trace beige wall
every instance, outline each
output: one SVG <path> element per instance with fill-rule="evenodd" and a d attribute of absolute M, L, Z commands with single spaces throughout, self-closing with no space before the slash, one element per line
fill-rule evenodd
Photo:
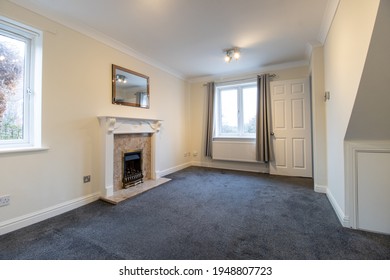
<path fill-rule="evenodd" d="M 268 168 L 265 164 L 253 163 L 246 163 L 223 161 L 210 160 L 204 156 L 205 152 L 205 135 L 206 127 L 207 105 L 207 98 L 206 87 L 204 85 L 207 81 L 200 81 L 190 84 L 190 109 L 191 129 L 193 132 L 191 135 L 191 140 L 190 144 L 192 151 L 195 151 L 199 154 L 196 156 L 192 156 L 192 165 L 206 166 L 220 168 L 234 169 L 257 172 L 268 172 Z M 309 68 L 306 66 L 299 66 L 301 67 L 290 68 L 282 70 L 266 71 L 267 72 L 276 74 L 277 76 L 275 80 L 283 80 L 303 78 L 307 78 L 309 75 Z M 224 78 L 218 77 L 213 77 L 213 80 L 220 82 L 223 81 L 235 80 L 252 77 L 257 77 L 254 74 L 250 75 Z"/>
<path fill-rule="evenodd" d="M 187 165 L 189 160 L 182 155 L 189 150 L 189 132 L 188 128 L 189 114 L 186 110 L 189 99 L 189 88 L 188 83 L 170 74 L 93 39 L 6 1 L 0 1 L 0 15 L 34 27 L 44 32 L 43 47 L 42 122 L 42 145 L 49 147 L 49 151 L 24 153 L 0 154 L 0 195 L 11 195 L 11 205 L 0 208 L 0 235 L 2 228 L 16 222 L 21 218 L 32 219 L 50 215 L 78 204 L 88 197 L 96 198 L 96 194 L 103 184 L 99 126 L 97 116 L 104 115 L 143 118 L 153 118 L 163 120 L 162 130 L 157 137 L 156 172 L 165 173 Z M 150 76 L 151 102 L 150 109 L 135 108 L 111 104 L 111 64 L 116 64 Z M 83 175 L 91 175 L 91 183 L 83 184 Z"/>
<path fill-rule="evenodd" d="M 90 199 L 96 199 L 103 182 L 103 177 L 98 115 L 110 115 L 140 118 L 153 118 L 163 120 L 163 126 L 157 137 L 156 171 L 161 176 L 192 164 L 196 165 L 266 172 L 266 165 L 257 164 L 211 161 L 203 156 L 205 144 L 206 90 L 203 85 L 206 80 L 189 83 L 160 69 L 57 23 L 5 1 L 0 1 L 0 15 L 16 20 L 44 31 L 43 54 L 42 142 L 50 150 L 39 152 L 0 154 L 0 195 L 10 194 L 11 204 L 0 209 L 0 235 L 5 227 L 9 227 L 21 220 L 36 221 L 80 205 Z M 303 66 L 281 70 L 277 68 L 261 71 L 275 73 L 279 80 L 306 78 L 312 70 L 315 91 L 313 96 L 314 148 L 318 151 L 326 142 L 326 154 L 314 153 L 314 174 L 316 185 L 327 185 L 331 200 L 341 212 L 345 212 L 344 161 L 344 140 L 358 90 L 380 0 L 341 0 L 338 10 L 323 49 L 314 49 L 311 67 Z M 111 104 L 111 64 L 116 64 L 150 76 L 151 102 L 150 109 L 133 108 Z M 321 90 L 330 91 L 331 99 L 321 106 Z M 243 79 L 249 76 L 213 77 L 215 81 Z M 92 175 L 91 183 L 83 184 L 82 179 L 84 175 Z M 319 78 L 322 62 L 324 66 L 324 86 Z"/>
<path fill-rule="evenodd" d="M 327 171 L 326 138 L 326 118 L 325 111 L 324 88 L 324 69 L 323 46 L 317 46 L 312 49 L 311 61 L 310 66 L 312 90 L 312 112 L 313 156 L 313 177 L 316 191 L 322 192 L 326 192 L 327 184 Z"/>
<path fill-rule="evenodd" d="M 345 213 L 345 187 L 344 154 L 344 139 L 362 74 L 373 29 L 376 15 L 379 3 L 379 0 L 368 1 L 364 0 L 341 0 L 336 14 L 324 46 L 325 86 L 325 90 L 330 92 L 330 100 L 326 102 L 327 151 L 328 193 L 331 201 L 340 212 Z"/>

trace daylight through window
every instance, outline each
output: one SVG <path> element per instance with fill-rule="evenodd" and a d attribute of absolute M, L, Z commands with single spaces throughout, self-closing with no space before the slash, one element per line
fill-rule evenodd
<path fill-rule="evenodd" d="M 232 137 L 251 138 L 255 138 L 256 134 L 257 94 L 257 86 L 256 82 L 251 82 L 247 83 L 235 84 L 216 86 L 216 133 L 215 137 Z"/>
<path fill-rule="evenodd" d="M 14 147 L 33 146 L 37 144 L 35 140 L 34 134 L 41 132 L 36 130 L 39 126 L 35 122 L 39 121 L 39 117 L 37 117 L 38 107 L 36 102 L 39 98 L 37 91 L 36 79 L 39 75 L 39 67 L 37 67 L 39 59 L 37 55 L 38 40 L 39 34 L 20 25 L 0 19 L 0 147 Z"/>

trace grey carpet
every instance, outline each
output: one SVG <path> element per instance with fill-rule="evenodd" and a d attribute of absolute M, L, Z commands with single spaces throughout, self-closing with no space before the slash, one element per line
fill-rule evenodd
<path fill-rule="evenodd" d="M 314 193 L 311 179 L 274 176 L 270 175 L 192 167 L 170 175 L 171 181 L 143 194 L 114 206 L 101 201 L 97 201 L 88 205 L 28 227 L 0 236 L 0 259 L 85 259 L 89 260 L 106 259 L 159 259 L 166 260 L 217 259 L 221 260 L 258 259 L 390 259 L 390 236 L 348 229 L 341 226 L 325 194 Z"/>

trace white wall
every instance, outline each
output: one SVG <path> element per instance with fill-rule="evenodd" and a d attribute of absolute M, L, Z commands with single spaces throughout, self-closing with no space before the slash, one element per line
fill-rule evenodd
<path fill-rule="evenodd" d="M 350 140 L 390 140 L 390 112 L 389 108 L 390 100 L 390 73 L 389 69 L 390 57 L 390 38 L 389 34 L 390 20 L 390 1 L 382 0 L 380 4 L 364 68 L 361 80 L 349 123 L 346 135 L 346 139 Z"/>
<path fill-rule="evenodd" d="M 212 160 L 204 156 L 205 152 L 205 136 L 206 128 L 207 106 L 207 91 L 205 86 L 202 86 L 208 81 L 200 81 L 191 83 L 190 88 L 190 126 L 192 131 L 190 144 L 192 151 L 195 151 L 199 154 L 196 156 L 192 156 L 192 165 L 241 170 L 256 172 L 268 172 L 268 166 L 260 163 L 239 162 Z M 294 67 L 280 70 L 282 68 L 274 69 L 265 69 L 261 72 L 273 73 L 277 75 L 276 80 L 283 80 L 303 78 L 307 78 L 309 75 L 309 70 L 308 66 L 302 66 L 298 67 Z M 252 77 L 256 77 L 256 73 L 251 75 L 231 77 L 210 77 L 210 80 L 219 81 L 217 82 L 242 79 Z"/>
<path fill-rule="evenodd" d="M 9 229 L 56 214 L 96 199 L 103 183 L 99 127 L 96 115 L 113 115 L 126 117 L 163 119 L 163 127 L 158 135 L 156 172 L 161 176 L 192 164 L 196 165 L 267 172 L 267 166 L 260 164 L 212 161 L 204 156 L 205 145 L 206 90 L 204 86 L 205 80 L 188 83 L 175 76 L 57 23 L 5 1 L 0 1 L 0 15 L 16 20 L 44 31 L 42 137 L 44 146 L 50 147 L 48 151 L 0 155 L 0 195 L 11 194 L 11 205 L 0 208 L 0 234 L 4 233 L 5 228 Z M 326 137 L 327 155 L 317 154 L 314 159 L 315 181 L 320 185 L 327 185 L 331 201 L 341 213 L 345 213 L 344 140 L 361 77 L 380 0 L 342 0 L 323 49 L 325 85 L 324 89 L 330 91 L 332 97 L 326 104 L 326 131 L 318 129 L 313 143 L 320 149 L 324 142 L 321 136 Z M 150 76 L 151 102 L 150 109 L 131 108 L 111 104 L 111 64 L 116 64 Z M 278 68 L 261 71 L 276 73 L 279 80 L 306 78 L 309 73 L 309 66 L 284 69 Z M 314 50 L 311 71 L 320 72 L 322 50 Z M 315 104 L 320 103 L 321 80 L 315 80 Z M 315 125 L 322 122 L 323 112 L 316 110 L 314 118 Z M 245 76 L 231 77 L 213 77 L 213 80 L 236 80 Z M 83 184 L 82 177 L 89 174 L 93 177 L 91 183 Z M 323 166 L 323 157 L 328 160 L 327 167 Z M 196 157 L 191 152 L 197 152 Z"/>
<path fill-rule="evenodd" d="M 388 215 L 390 208 L 390 183 L 388 179 L 390 143 L 390 126 L 389 122 L 390 116 L 389 106 L 390 102 L 390 87 L 389 83 L 390 75 L 388 68 L 390 61 L 390 39 L 388 35 L 388 29 L 390 25 L 390 0 L 381 0 L 379 7 L 362 76 L 348 126 L 345 139 L 346 157 L 346 187 L 347 191 L 346 208 L 347 214 L 350 218 L 350 227 L 390 233 L 390 224 Z"/>
<path fill-rule="evenodd" d="M 0 1 L 0 15 L 16 20 L 44 31 L 43 50 L 43 72 L 42 137 L 43 145 L 49 147 L 48 151 L 40 152 L 0 154 L 0 195 L 11 195 L 11 204 L 0 208 L 0 234 L 8 229 L 61 212 L 98 198 L 98 193 L 103 183 L 99 127 L 97 115 L 108 115 L 141 118 L 152 118 L 164 120 L 162 129 L 158 136 L 157 159 L 156 171 L 166 173 L 188 164 L 189 159 L 182 155 L 189 150 L 189 131 L 187 127 L 189 116 L 186 107 L 189 101 L 189 90 L 188 83 L 170 74 L 84 35 L 6 1 Z M 111 64 L 116 64 L 150 76 L 151 104 L 150 109 L 135 108 L 111 104 Z M 91 183 L 83 184 L 83 175 L 91 175 Z"/>
<path fill-rule="evenodd" d="M 343 217 L 345 210 L 345 187 L 344 154 L 344 139 L 362 74 L 363 69 L 379 3 L 379 0 L 368 1 L 364 0 L 341 0 L 333 22 L 324 46 L 325 90 L 330 92 L 330 99 L 326 104 L 327 148 L 328 195 L 340 218 L 345 221 L 349 217 Z"/>
<path fill-rule="evenodd" d="M 311 91 L 312 115 L 313 153 L 313 175 L 315 190 L 317 191 L 326 193 L 327 187 L 327 177 L 326 132 L 326 117 L 325 113 L 324 86 L 324 67 L 323 46 L 315 46 L 312 50 L 310 65 L 312 93 Z"/>

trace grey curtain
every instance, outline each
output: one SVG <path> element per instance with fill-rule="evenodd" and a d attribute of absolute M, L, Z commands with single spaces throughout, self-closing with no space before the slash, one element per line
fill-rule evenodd
<path fill-rule="evenodd" d="M 208 157 L 212 157 L 212 144 L 214 129 L 214 114 L 215 86 L 214 82 L 209 82 L 207 85 L 207 94 L 208 102 L 207 106 L 208 106 L 207 116 L 206 137 L 206 143 L 205 156 Z"/>
<path fill-rule="evenodd" d="M 258 75 L 257 81 L 258 91 L 257 114 L 256 146 L 256 160 L 262 162 L 268 163 L 268 162 L 273 160 L 273 155 L 271 139 L 271 115 L 270 92 L 270 78 L 269 74 Z"/>

